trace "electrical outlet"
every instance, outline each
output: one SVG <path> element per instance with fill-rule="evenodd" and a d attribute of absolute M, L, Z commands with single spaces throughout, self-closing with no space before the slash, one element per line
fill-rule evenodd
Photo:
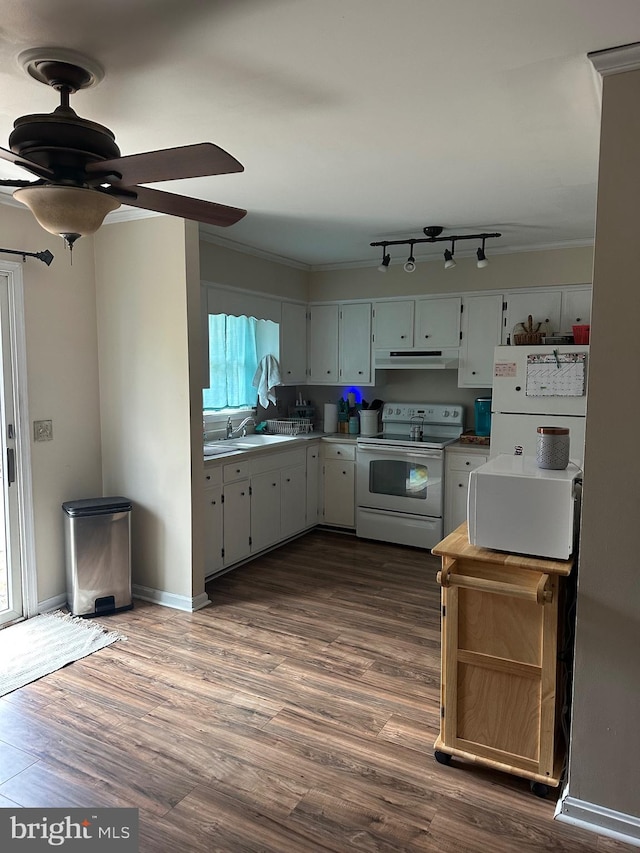
<path fill-rule="evenodd" d="M 53 439 L 52 420 L 41 420 L 37 421 L 34 421 L 34 441 L 48 441 Z"/>

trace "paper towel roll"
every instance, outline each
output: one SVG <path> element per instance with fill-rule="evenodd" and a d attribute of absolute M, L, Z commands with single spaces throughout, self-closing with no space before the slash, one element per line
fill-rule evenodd
<path fill-rule="evenodd" d="M 337 404 L 331 403 L 324 403 L 324 417 L 323 430 L 327 433 L 337 433 Z"/>

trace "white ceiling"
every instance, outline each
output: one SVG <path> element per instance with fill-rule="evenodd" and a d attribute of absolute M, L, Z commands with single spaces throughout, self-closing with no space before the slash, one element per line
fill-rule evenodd
<path fill-rule="evenodd" d="M 220 145 L 244 163 L 245 173 L 161 184 L 160 188 L 249 209 L 246 219 L 228 229 L 209 229 L 225 240 L 312 267 L 379 262 L 380 251 L 368 246 L 374 240 L 421 237 L 424 225 L 443 225 L 450 234 L 500 230 L 504 236 L 487 244 L 487 254 L 531 247 L 586 244 L 593 239 L 599 127 L 599 81 L 586 53 L 640 40 L 640 0 L 281 0 L 0 0 L 0 144 L 6 146 L 16 116 L 51 111 L 57 106 L 57 94 L 26 75 L 15 59 L 22 50 L 42 46 L 74 49 L 97 60 L 107 72 L 100 84 L 73 97 L 72 105 L 80 115 L 111 127 L 123 154 L 205 141 Z M 0 177 L 16 177 L 20 170 L 1 161 Z M 416 253 L 416 257 L 442 253 L 446 243 Z M 459 244 L 456 252 L 475 251 L 476 245 Z M 404 247 L 392 257 L 406 261 Z"/>

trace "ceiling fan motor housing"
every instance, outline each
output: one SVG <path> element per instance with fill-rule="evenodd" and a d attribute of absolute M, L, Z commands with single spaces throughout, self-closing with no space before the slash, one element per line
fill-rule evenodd
<path fill-rule="evenodd" d="M 14 129 L 9 138 L 9 145 L 12 151 L 41 165 L 63 173 L 56 178 L 73 177 L 73 170 L 78 170 L 81 175 L 87 163 L 95 161 L 113 159 L 120 156 L 120 150 L 115 142 L 115 136 L 109 129 L 97 123 L 81 118 L 70 108 L 60 107 L 51 114 L 36 114 L 19 117 L 14 123 Z"/>

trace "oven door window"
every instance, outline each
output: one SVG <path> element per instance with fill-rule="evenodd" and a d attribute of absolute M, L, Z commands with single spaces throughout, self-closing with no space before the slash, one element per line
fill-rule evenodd
<path fill-rule="evenodd" d="M 370 462 L 369 469 L 369 490 L 370 494 L 376 494 L 427 501 L 429 473 L 427 464 L 403 460 L 385 459 Z"/>

